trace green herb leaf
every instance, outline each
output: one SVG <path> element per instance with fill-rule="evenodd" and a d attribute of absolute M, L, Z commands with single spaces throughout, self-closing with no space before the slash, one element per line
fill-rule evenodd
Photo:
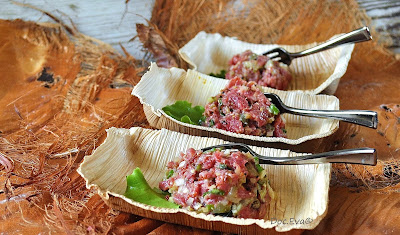
<path fill-rule="evenodd" d="M 271 103 L 270 108 L 269 106 L 270 112 L 274 115 L 278 115 L 280 111 L 279 110 L 275 105 Z"/>
<path fill-rule="evenodd" d="M 215 125 L 215 123 L 213 119 L 212 119 L 210 120 L 209 121 L 209 126 L 211 127 Z"/>
<path fill-rule="evenodd" d="M 262 172 L 264 169 L 259 165 L 261 164 L 257 164 L 255 165 L 258 173 Z"/>
<path fill-rule="evenodd" d="M 166 178 L 168 179 L 174 174 L 174 170 L 171 170 L 166 173 Z"/>
<path fill-rule="evenodd" d="M 204 111 L 205 111 L 204 107 L 200 106 L 196 106 L 192 108 L 192 104 L 186 101 L 176 101 L 175 104 L 163 107 L 162 110 L 168 115 L 179 121 L 191 124 L 197 125 L 201 125 L 202 122 L 204 122 L 205 118 L 203 115 Z"/>
<path fill-rule="evenodd" d="M 256 60 L 258 56 L 256 53 L 254 53 L 249 56 L 249 60 Z"/>
<path fill-rule="evenodd" d="M 218 167 L 220 169 L 227 169 L 228 168 L 226 164 L 220 163 Z"/>
<path fill-rule="evenodd" d="M 203 196 L 206 196 L 208 194 L 221 195 L 221 196 L 225 195 L 225 191 L 219 189 L 215 189 L 215 188 L 213 189 L 208 191 L 203 194 Z"/>
<path fill-rule="evenodd" d="M 201 171 L 202 167 L 202 164 L 198 164 L 198 166 L 197 164 L 195 169 L 197 172 Z"/>
<path fill-rule="evenodd" d="M 218 73 L 215 74 L 213 73 L 208 74 L 211 76 L 225 79 L 226 71 L 227 70 L 222 70 Z"/>
<path fill-rule="evenodd" d="M 229 204 L 225 205 L 221 203 L 219 203 L 215 205 L 212 212 L 214 214 L 220 215 L 221 216 L 228 216 L 228 214 L 226 215 L 224 214 L 226 213 L 230 213 L 231 209 L 231 205 Z"/>
<path fill-rule="evenodd" d="M 222 98 L 219 98 L 218 101 L 218 107 L 221 107 L 223 105 Z"/>
<path fill-rule="evenodd" d="M 244 125 L 248 125 L 248 119 L 246 119 L 246 115 L 242 113 L 241 112 L 239 119 Z"/>
<path fill-rule="evenodd" d="M 207 99 L 207 103 L 213 103 L 215 101 L 215 97 L 210 97 Z"/>
<path fill-rule="evenodd" d="M 166 208 L 179 208 L 179 205 L 168 201 L 163 195 L 156 192 L 149 186 L 142 173 L 140 169 L 136 168 L 131 175 L 127 176 L 127 186 L 126 191 L 124 195 L 129 198 L 135 201 L 149 205 Z"/>
<path fill-rule="evenodd" d="M 211 149 L 206 151 L 206 153 L 211 153 L 216 151 L 220 149 L 214 148 Z"/>
<path fill-rule="evenodd" d="M 208 212 L 212 212 L 214 209 L 214 205 L 213 204 L 210 204 L 206 205 L 206 208 Z"/>

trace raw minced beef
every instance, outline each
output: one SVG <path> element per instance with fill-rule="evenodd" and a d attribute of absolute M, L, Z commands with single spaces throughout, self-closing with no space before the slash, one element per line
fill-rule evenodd
<path fill-rule="evenodd" d="M 228 84 L 219 94 L 211 98 L 209 103 L 206 103 L 204 115 L 206 119 L 203 125 L 217 128 L 240 134 L 245 134 L 258 136 L 279 137 L 286 137 L 285 124 L 277 108 L 263 93 L 257 86 L 255 82 L 247 82 L 238 78 L 233 78 Z"/>
<path fill-rule="evenodd" d="M 215 149 L 204 152 L 190 148 L 177 159 L 168 163 L 166 177 L 163 181 L 159 183 L 159 188 L 164 191 L 171 193 L 169 200 L 175 202 L 183 208 L 201 213 L 221 214 L 226 216 L 230 216 L 244 218 L 264 218 L 269 203 L 271 199 L 270 193 L 273 193 L 268 183 L 266 176 L 266 171 L 258 164 L 258 160 L 253 158 L 249 153 L 243 153 L 239 151 L 231 151 Z"/>
<path fill-rule="evenodd" d="M 224 77 L 227 79 L 232 79 L 238 77 L 244 80 L 249 81 L 255 81 L 258 85 L 265 86 L 275 88 L 281 90 L 286 90 L 290 81 L 292 80 L 292 76 L 288 69 L 287 65 L 284 64 L 277 61 L 271 60 L 266 56 L 256 54 L 249 50 L 246 50 L 245 52 L 236 55 L 232 57 L 229 61 L 229 69 Z"/>

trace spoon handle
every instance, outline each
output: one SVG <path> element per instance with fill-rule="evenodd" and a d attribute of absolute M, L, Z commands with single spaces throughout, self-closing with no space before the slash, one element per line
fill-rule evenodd
<path fill-rule="evenodd" d="M 306 155 L 298 157 L 273 158 L 263 158 L 263 156 L 258 155 L 261 163 L 273 164 L 278 165 L 293 165 L 308 164 L 331 163 L 348 163 L 353 164 L 372 165 L 376 165 L 377 161 L 377 154 L 375 149 L 371 148 L 359 148 L 357 149 L 350 149 L 340 150 L 322 153 L 316 154 Z"/>
<path fill-rule="evenodd" d="M 340 150 L 322 153 L 305 155 L 301 156 L 291 157 L 274 157 L 261 155 L 257 153 L 251 148 L 247 145 L 242 143 L 226 143 L 228 144 L 223 144 L 205 147 L 200 150 L 205 151 L 216 149 L 234 149 L 239 150 L 243 152 L 248 152 L 254 157 L 258 157 L 260 164 L 283 165 L 294 165 L 307 164 L 330 163 L 347 163 L 352 164 L 373 165 L 377 165 L 377 154 L 375 149 L 371 148 L 364 148 L 350 149 Z"/>
<path fill-rule="evenodd" d="M 336 38 L 330 40 L 315 47 L 296 53 L 291 53 L 291 57 L 296 58 L 322 51 L 341 45 L 349 43 L 354 43 L 366 41 L 373 39 L 369 31 L 368 27 L 363 27 L 358 29 L 340 36 Z"/>
<path fill-rule="evenodd" d="M 286 106 L 284 111 L 287 113 L 298 115 L 314 117 L 326 118 L 330 118 L 343 121 L 360 125 L 376 129 L 378 122 L 377 116 L 377 112 L 373 111 L 365 110 L 317 110 L 299 109 Z"/>

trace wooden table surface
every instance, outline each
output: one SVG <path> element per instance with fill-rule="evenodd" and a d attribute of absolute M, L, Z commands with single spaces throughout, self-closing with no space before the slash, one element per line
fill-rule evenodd
<path fill-rule="evenodd" d="M 71 20 L 80 32 L 87 35 L 112 45 L 115 49 L 122 53 L 119 44 L 122 44 L 133 57 L 140 58 L 145 54 L 140 49 L 140 44 L 138 40 L 131 42 L 127 42 L 136 35 L 135 23 L 146 23 L 145 19 L 150 19 L 151 15 L 151 10 L 155 0 L 132 0 L 125 4 L 125 1 L 105 1 L 89 0 L 81 1 L 77 0 L 59 1 L 36 0 L 32 1 L 17 1 L 30 4 L 36 7 L 49 12 L 69 25 Z M 0 0 L 0 19 L 14 19 L 19 18 L 27 21 L 44 22 L 54 22 L 42 13 L 36 10 L 20 6 L 9 0 Z"/>
<path fill-rule="evenodd" d="M 26 2 L 43 10 L 48 11 L 68 24 L 72 20 L 80 32 L 110 44 L 116 49 L 122 53 L 119 43 L 124 46 L 130 54 L 137 58 L 141 58 L 144 54 L 141 50 L 139 41 L 128 42 L 136 33 L 135 23 L 146 23 L 145 19 L 150 19 L 154 0 L 128 0 L 126 5 L 124 0 L 116 1 L 104 1 L 88 0 L 82 1 L 76 0 L 58 1 L 35 0 Z M 361 8 L 365 9 L 367 13 L 372 19 L 372 25 L 379 32 L 381 32 L 386 39 L 391 39 L 392 45 L 388 48 L 397 53 L 400 53 L 400 1 L 396 0 L 358 0 Z M 22 7 L 16 4 L 13 4 L 11 0 L 0 0 L 0 19 L 14 19 L 19 18 L 39 22 L 53 21 L 39 11 Z"/>

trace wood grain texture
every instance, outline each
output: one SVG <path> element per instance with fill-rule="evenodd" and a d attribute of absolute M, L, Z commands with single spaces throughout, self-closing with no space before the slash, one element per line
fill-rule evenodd
<path fill-rule="evenodd" d="M 135 23 L 145 23 L 151 16 L 151 10 L 155 0 L 136 0 L 126 1 L 105 1 L 89 0 L 81 1 L 77 0 L 59 1 L 35 0 L 33 1 L 15 1 L 29 4 L 51 13 L 69 25 L 73 23 L 80 32 L 109 44 L 121 53 L 123 53 L 119 45 L 123 45 L 131 55 L 137 58 L 142 58 L 144 53 L 141 49 L 141 45 L 138 40 L 129 42 L 136 34 Z M 0 18 L 5 19 L 14 19 L 18 18 L 29 21 L 42 22 L 53 22 L 46 15 L 36 10 L 13 4 L 11 0 L 0 0 Z"/>
<path fill-rule="evenodd" d="M 358 0 L 360 7 L 365 10 L 367 14 L 371 17 L 372 21 L 371 22 L 373 27 L 379 32 L 381 36 L 380 41 L 388 46 L 387 47 L 395 53 L 400 53 L 400 2 L 396 0 Z"/>

